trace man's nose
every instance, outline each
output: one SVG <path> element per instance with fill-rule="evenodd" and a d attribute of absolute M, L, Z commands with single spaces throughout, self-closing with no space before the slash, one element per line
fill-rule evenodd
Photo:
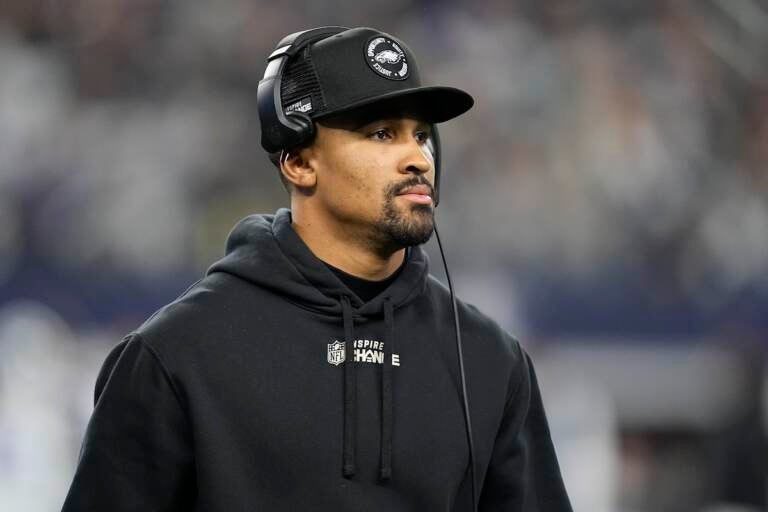
<path fill-rule="evenodd" d="M 406 154 L 401 162 L 401 173 L 411 173 L 420 175 L 430 172 L 434 166 L 434 161 L 431 153 L 428 148 L 427 144 L 421 143 L 415 140 L 411 140 L 407 144 Z"/>

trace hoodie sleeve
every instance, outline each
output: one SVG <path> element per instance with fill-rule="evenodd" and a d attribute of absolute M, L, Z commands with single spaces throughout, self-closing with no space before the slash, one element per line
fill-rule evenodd
<path fill-rule="evenodd" d="M 98 377 L 95 392 L 95 407 L 85 434 L 75 475 L 61 512 L 150 510 L 163 511 L 191 509 L 194 498 L 194 468 L 189 424 L 167 373 L 156 353 L 135 334 L 128 337 L 115 347 L 107 357 Z"/>
<path fill-rule="evenodd" d="M 522 360 L 517 384 L 512 387 L 503 418 L 496 439 L 480 497 L 478 510 L 482 512 L 573 512 L 562 480 L 543 405 L 533 364 L 526 352 L 521 348 Z"/>

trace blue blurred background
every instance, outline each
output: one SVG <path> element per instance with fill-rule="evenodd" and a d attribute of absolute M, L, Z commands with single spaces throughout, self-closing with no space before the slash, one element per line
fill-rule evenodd
<path fill-rule="evenodd" d="M 94 379 L 107 351 L 158 307 L 172 300 L 222 255 L 226 234 L 240 217 L 288 205 L 277 175 L 260 146 L 254 94 L 270 50 L 287 33 L 320 25 L 373 26 L 403 38 L 415 52 L 426 80 L 465 88 L 477 98 L 474 110 L 442 127 L 445 172 L 438 216 L 458 294 L 487 312 L 524 343 L 536 361 L 563 473 L 576 510 L 596 512 L 719 512 L 767 510 L 768 338 L 768 2 L 761 0 L 532 0 L 526 1 L 344 0 L 260 2 L 241 0 L 1 0 L 0 5 L 0 510 L 57 511 L 69 486 L 92 403 Z M 434 274 L 444 277 L 433 240 L 428 246 Z"/>

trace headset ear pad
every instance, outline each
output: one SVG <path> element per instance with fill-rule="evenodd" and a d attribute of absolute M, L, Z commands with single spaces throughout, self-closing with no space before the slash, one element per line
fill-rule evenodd
<path fill-rule="evenodd" d="M 286 121 L 292 132 L 287 142 L 286 147 L 293 147 L 305 144 L 313 140 L 315 133 L 314 123 L 308 115 L 298 112 L 290 112 L 285 114 Z"/>

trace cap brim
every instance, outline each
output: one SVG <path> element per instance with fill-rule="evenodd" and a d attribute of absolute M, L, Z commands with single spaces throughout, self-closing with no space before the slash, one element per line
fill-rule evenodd
<path fill-rule="evenodd" d="M 454 118 L 468 111 L 474 105 L 474 100 L 471 95 L 457 88 L 441 86 L 427 86 L 400 90 L 382 95 L 366 98 L 337 109 L 326 111 L 311 117 L 316 120 L 340 114 L 345 114 L 355 112 L 365 107 L 366 110 L 371 109 L 383 114 L 393 111 L 415 115 L 429 123 L 441 123 Z"/>

